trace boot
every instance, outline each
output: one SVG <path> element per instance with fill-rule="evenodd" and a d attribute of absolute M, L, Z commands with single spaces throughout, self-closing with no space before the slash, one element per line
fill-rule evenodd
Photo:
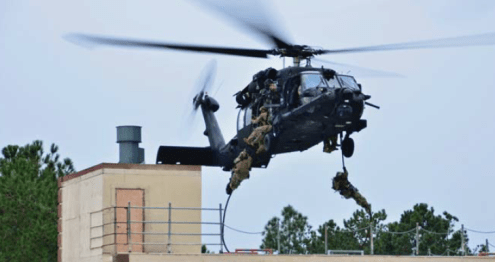
<path fill-rule="evenodd" d="M 333 138 L 332 136 L 332 138 L 324 140 L 324 145 L 323 152 L 330 153 L 337 150 L 337 145 L 336 138 Z"/>

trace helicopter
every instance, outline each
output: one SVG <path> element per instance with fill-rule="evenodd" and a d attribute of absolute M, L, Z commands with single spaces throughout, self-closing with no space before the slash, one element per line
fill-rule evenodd
<path fill-rule="evenodd" d="M 160 146 L 157 153 L 156 164 L 202 165 L 222 167 L 224 171 L 232 170 L 235 158 L 248 146 L 244 140 L 252 133 L 256 126 L 251 119 L 259 115 L 262 106 L 267 108 L 271 117 L 272 130 L 263 137 L 266 152 L 255 157 L 252 167 L 266 168 L 274 155 L 306 150 L 332 137 L 340 136 L 341 141 L 339 145 L 344 157 L 352 157 L 354 150 L 354 142 L 351 136 L 367 127 L 367 120 L 361 118 L 367 106 L 380 109 L 368 100 L 372 97 L 366 94 L 361 86 L 352 75 L 340 74 L 331 68 L 313 67 L 311 63 L 316 56 L 336 54 L 430 48 L 440 48 L 495 44 L 494 33 L 401 43 L 338 49 L 325 49 L 302 45 L 294 44 L 284 39 L 278 31 L 273 29 L 274 25 L 265 21 L 262 25 L 235 15 L 231 9 L 224 9 L 221 5 L 208 1 L 202 2 L 270 40 L 273 45 L 270 49 L 257 49 L 166 43 L 80 34 L 70 35 L 76 42 L 87 42 L 95 44 L 116 46 L 176 50 L 258 58 L 266 58 L 273 56 L 292 59 L 292 66 L 280 69 L 267 68 L 253 75 L 252 81 L 234 95 L 239 111 L 237 121 L 237 134 L 226 143 L 214 114 L 221 105 L 208 93 L 210 84 L 208 78 L 193 99 L 193 111 L 201 109 L 206 127 L 204 135 L 208 137 L 210 146 L 202 147 Z M 277 88 L 276 93 L 271 93 L 267 87 L 273 83 Z M 255 16 L 262 19 L 264 14 L 261 10 Z"/>

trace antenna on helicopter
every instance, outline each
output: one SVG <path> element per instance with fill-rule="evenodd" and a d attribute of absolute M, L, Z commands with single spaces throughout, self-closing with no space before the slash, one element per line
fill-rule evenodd
<path fill-rule="evenodd" d="M 312 67 L 311 64 L 311 57 L 307 57 L 306 60 L 306 67 Z"/>

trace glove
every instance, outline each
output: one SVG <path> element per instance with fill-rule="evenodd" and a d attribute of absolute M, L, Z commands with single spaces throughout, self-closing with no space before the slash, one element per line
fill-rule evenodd
<path fill-rule="evenodd" d="M 231 182 L 227 183 L 226 192 L 228 195 L 231 195 L 233 191 L 231 187 L 230 188 L 230 183 Z"/>

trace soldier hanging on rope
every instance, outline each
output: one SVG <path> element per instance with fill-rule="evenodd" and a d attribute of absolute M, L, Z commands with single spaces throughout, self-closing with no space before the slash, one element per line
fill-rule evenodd
<path fill-rule="evenodd" d="M 333 184 L 332 188 L 340 193 L 345 199 L 353 198 L 359 206 L 363 207 L 371 215 L 371 206 L 367 201 L 358 191 L 348 180 L 348 171 L 344 166 L 344 172 L 337 172 L 336 176 L 333 179 Z"/>
<path fill-rule="evenodd" d="M 227 185 L 226 191 L 228 195 L 232 194 L 233 190 L 235 190 L 240 184 L 243 180 L 249 178 L 249 171 L 250 171 L 253 160 L 252 158 L 245 149 L 244 149 L 234 161 L 234 166 L 232 169 L 232 175 L 228 184 Z"/>

